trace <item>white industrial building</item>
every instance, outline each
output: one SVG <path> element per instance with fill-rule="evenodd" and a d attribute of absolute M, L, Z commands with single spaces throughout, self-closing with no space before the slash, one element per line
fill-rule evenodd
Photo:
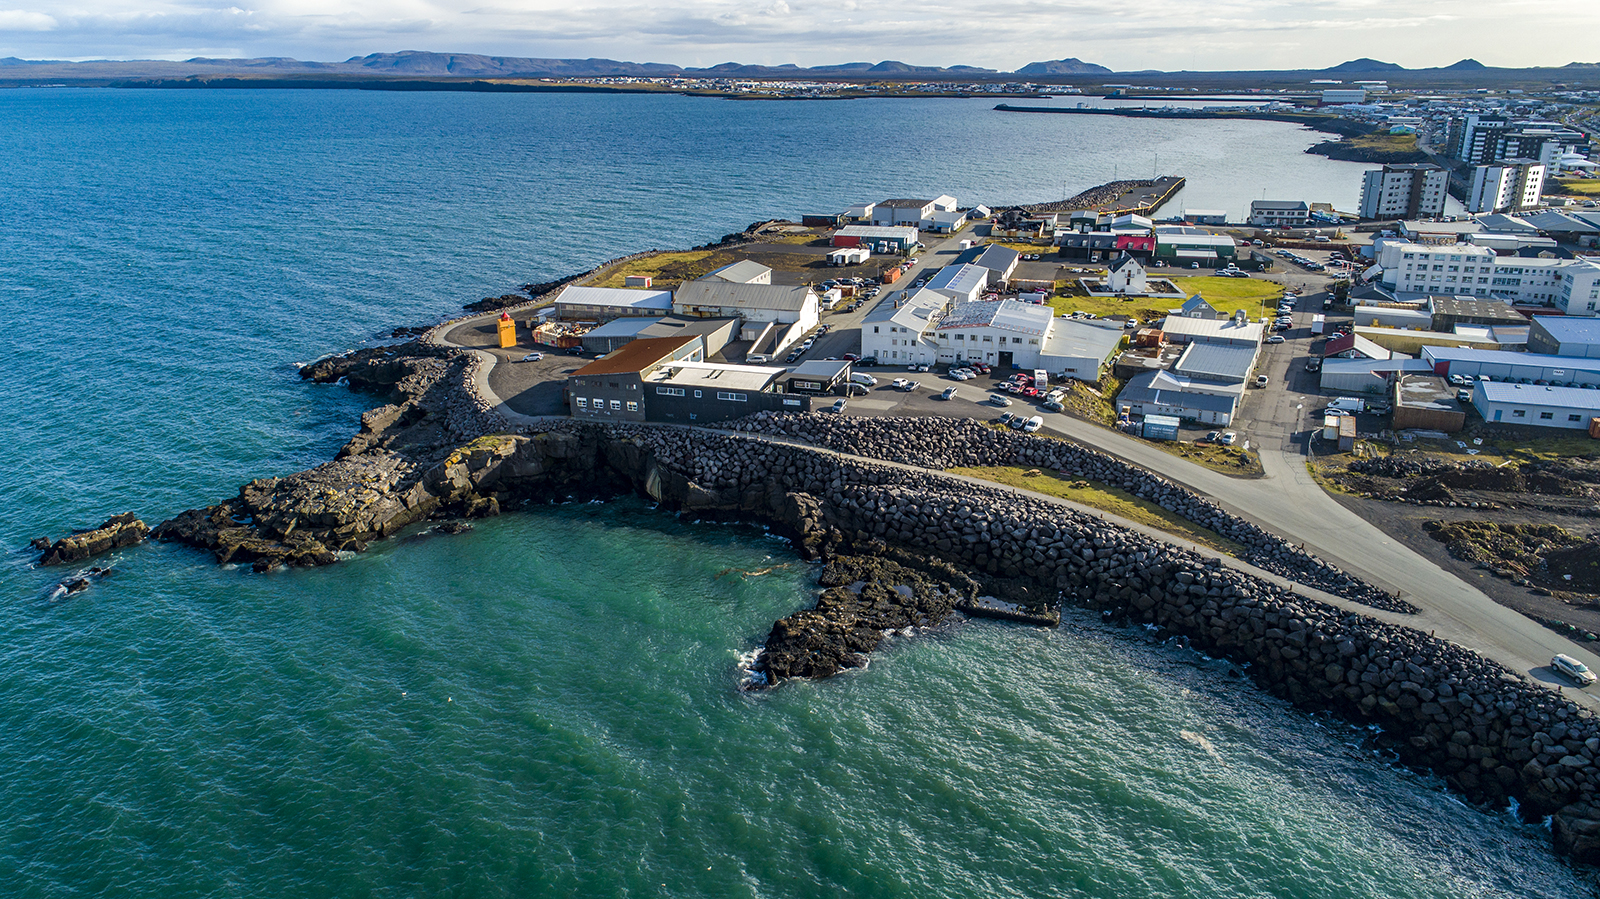
<path fill-rule="evenodd" d="M 818 297 L 809 287 L 735 283 L 718 280 L 682 283 L 673 297 L 672 310 L 679 315 L 707 318 L 737 317 L 747 321 L 766 321 L 800 325 L 803 331 L 817 325 L 819 314 Z"/>
<path fill-rule="evenodd" d="M 1539 205 L 1547 167 L 1535 160 L 1513 159 L 1475 167 L 1466 204 L 1467 211 L 1474 213 L 1490 213 L 1525 210 Z"/>
<path fill-rule="evenodd" d="M 990 273 L 989 282 L 993 284 L 1009 281 L 1022 255 L 1016 250 L 997 244 L 975 246 L 964 251 L 955 258 L 954 262 L 958 264 L 971 264 L 989 269 Z"/>
<path fill-rule="evenodd" d="M 580 286 L 567 286 L 555 300 L 556 318 L 567 321 L 605 321 L 626 316 L 659 317 L 673 310 L 673 295 L 671 291 L 621 288 L 607 288 Z"/>
<path fill-rule="evenodd" d="M 898 305 L 881 302 L 866 315 L 861 326 L 862 356 L 875 357 L 882 363 L 891 365 L 932 364 L 940 361 L 940 346 L 935 330 L 950 305 L 949 296 L 926 289 L 922 289 L 900 301 Z"/>
<path fill-rule="evenodd" d="M 934 327 L 939 347 L 939 362 L 982 361 L 1004 368 L 1013 367 L 1025 369 L 1037 368 L 1042 346 L 1054 320 L 1051 307 L 1023 303 L 1015 300 L 965 301 L 955 303 Z"/>
<path fill-rule="evenodd" d="M 1310 220 L 1310 205 L 1303 201 L 1263 200 L 1253 200 L 1250 207 L 1249 224 L 1261 227 L 1304 227 Z"/>
<path fill-rule="evenodd" d="M 990 270 L 980 265 L 966 264 L 944 266 L 926 285 L 926 289 L 943 294 L 954 301 L 976 301 L 988 287 Z"/>
<path fill-rule="evenodd" d="M 945 211 L 936 209 L 919 224 L 922 230 L 945 234 L 952 233 L 960 229 L 967 219 L 966 213 L 954 211 Z"/>
<path fill-rule="evenodd" d="M 1432 327 L 1433 315 L 1424 309 L 1402 306 L 1356 305 L 1353 310 L 1353 322 L 1357 326 L 1426 331 Z"/>
<path fill-rule="evenodd" d="M 733 283 L 772 285 L 772 269 L 766 266 L 750 260 L 742 260 L 724 266 L 709 273 L 698 280 L 719 280 Z"/>
<path fill-rule="evenodd" d="M 1358 104 L 1366 102 L 1367 90 L 1356 88 L 1330 88 L 1321 90 L 1321 100 L 1320 105 L 1337 105 Z"/>
<path fill-rule="evenodd" d="M 1443 375 L 1462 375 L 1472 378 L 1486 377 L 1496 381 L 1544 381 L 1553 383 L 1600 386 L 1600 359 L 1454 347 L 1424 346 L 1421 350 L 1421 358 L 1429 363 L 1436 373 Z"/>
<path fill-rule="evenodd" d="M 1380 394 L 1386 391 L 1390 377 L 1399 374 L 1427 374 L 1432 372 L 1432 368 L 1426 361 L 1402 357 L 1390 359 L 1353 358 L 1347 359 L 1330 358 L 1323 361 L 1320 373 L 1320 387 L 1325 391 L 1333 391 L 1343 394 Z"/>
<path fill-rule="evenodd" d="M 1527 340 L 1527 352 L 1549 355 L 1586 358 L 1600 358 L 1600 319 L 1551 316 L 1533 316 Z"/>
<path fill-rule="evenodd" d="M 888 199 L 875 204 L 870 212 L 872 224 L 879 226 L 910 226 L 920 228 L 923 221 L 929 217 L 935 208 L 935 201 L 930 199 Z"/>
<path fill-rule="evenodd" d="M 1256 364 L 1259 347 L 1253 344 L 1192 342 L 1188 345 L 1169 371 L 1144 372 L 1134 376 L 1117 397 L 1118 405 L 1128 405 L 1135 414 L 1167 414 L 1207 424 L 1228 425 L 1243 399 L 1247 381 Z"/>
<path fill-rule="evenodd" d="M 1359 214 L 1362 219 L 1414 218 L 1441 216 L 1445 207 L 1448 173 L 1439 166 L 1424 163 L 1386 164 L 1382 169 L 1369 171 L 1364 175 Z"/>
<path fill-rule="evenodd" d="M 1122 347 L 1126 332 L 1120 321 L 1054 318 L 1051 323 L 1044 341 L 1036 368 L 1043 368 L 1053 375 L 1062 375 L 1086 382 L 1097 382 L 1105 367 Z"/>
<path fill-rule="evenodd" d="M 1181 344 L 1193 342 L 1259 345 L 1263 339 L 1265 325 L 1250 321 L 1242 315 L 1237 314 L 1226 319 L 1216 320 L 1201 318 L 1187 318 L 1169 315 L 1164 320 L 1161 328 L 1169 342 Z"/>
<path fill-rule="evenodd" d="M 1487 422 L 1582 430 L 1590 429 L 1590 421 L 1600 417 L 1600 389 L 1478 381 L 1473 388 L 1473 405 Z"/>

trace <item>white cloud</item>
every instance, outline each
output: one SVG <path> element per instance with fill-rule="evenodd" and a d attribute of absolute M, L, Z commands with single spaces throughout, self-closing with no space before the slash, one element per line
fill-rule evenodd
<path fill-rule="evenodd" d="M 237 5 L 189 0 L 79 0 L 70 8 L 45 0 L 10 0 L 16 8 L 0 11 L 0 54 L 37 58 L 141 57 L 179 58 L 193 46 L 221 48 L 227 55 L 339 60 L 372 52 L 414 49 L 520 56 L 595 57 L 699 65 L 728 61 L 805 65 L 896 59 L 916 64 L 969 64 L 1011 70 L 1029 61 L 1075 56 L 1120 70 L 1318 68 L 1365 55 L 1414 67 L 1446 64 L 1471 55 L 1490 65 L 1564 64 L 1569 58 L 1549 56 L 1551 23 L 1592 18 L 1586 0 L 1551 0 L 1529 8 L 1516 0 L 1468 5 L 1454 0 L 1212 0 L 1147 0 L 1138 4 L 1106 4 L 1098 0 L 988 0 L 978 9 L 965 0 L 689 0 L 661 5 L 635 0 L 601 0 L 580 6 L 555 0 L 489 0 L 350 0 L 263 0 Z"/>
<path fill-rule="evenodd" d="M 54 30 L 58 23 L 54 18 L 47 14 L 24 10 L 0 10 L 0 32 L 14 31 L 23 32 L 42 32 Z"/>

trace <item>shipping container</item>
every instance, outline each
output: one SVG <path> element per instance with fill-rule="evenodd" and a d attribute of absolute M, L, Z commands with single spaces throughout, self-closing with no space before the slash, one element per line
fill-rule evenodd
<path fill-rule="evenodd" d="M 1141 435 L 1149 439 L 1168 440 L 1177 440 L 1180 423 L 1180 419 L 1174 416 L 1154 415 L 1146 415 L 1141 426 Z"/>
<path fill-rule="evenodd" d="M 1314 335 L 1319 335 L 1325 333 L 1326 323 L 1324 314 L 1315 314 L 1312 318 L 1311 333 Z"/>

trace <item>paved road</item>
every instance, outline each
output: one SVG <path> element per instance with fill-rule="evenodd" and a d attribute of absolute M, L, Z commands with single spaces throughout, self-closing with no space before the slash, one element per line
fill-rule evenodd
<path fill-rule="evenodd" d="M 1338 504 L 1319 487 L 1307 471 L 1304 445 L 1310 407 L 1321 405 L 1313 394 L 1297 392 L 1289 376 L 1306 354 L 1310 308 L 1320 309 L 1321 294 L 1306 291 L 1293 340 L 1266 348 L 1264 368 L 1274 383 L 1269 390 L 1252 390 L 1245 406 L 1243 436 L 1259 449 L 1265 477 L 1256 480 L 1236 479 L 1172 455 L 1135 438 L 1062 415 L 1047 415 L 1046 430 L 1113 454 L 1178 482 L 1381 588 L 1398 593 L 1422 610 L 1410 623 L 1550 684 L 1563 683 L 1547 668 L 1551 656 L 1564 651 L 1600 671 L 1600 657 L 1503 606 Z M 872 414 L 944 414 L 987 418 L 995 411 L 969 401 L 986 397 L 988 380 L 961 384 L 962 401 L 941 404 L 930 397 L 953 382 L 923 373 L 923 389 L 911 395 L 879 389 L 851 404 L 851 409 Z M 872 304 L 854 313 L 826 317 L 836 328 L 819 339 L 807 358 L 838 356 L 860 350 L 859 323 Z M 885 290 L 875 302 L 889 302 L 925 271 L 948 262 L 959 249 L 959 236 L 931 246 L 895 288 Z M 515 424 L 530 421 L 512 410 L 490 389 L 487 363 L 480 372 L 477 385 Z M 1565 692 L 1600 710 L 1600 698 L 1569 689 Z M 1307 277 L 1301 287 L 1324 282 Z M 495 354 L 477 350 L 489 363 Z"/>

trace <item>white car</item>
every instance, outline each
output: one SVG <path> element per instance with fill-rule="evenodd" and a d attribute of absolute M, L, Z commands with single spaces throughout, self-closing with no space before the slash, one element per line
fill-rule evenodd
<path fill-rule="evenodd" d="M 520 361 L 525 362 L 539 361 L 543 359 L 543 354 L 538 352 L 530 353 L 522 357 Z"/>
<path fill-rule="evenodd" d="M 1270 344 L 1281 344 L 1286 342 L 1286 339 L 1281 335 L 1272 335 L 1266 339 L 1265 343 Z"/>
<path fill-rule="evenodd" d="M 1229 446 L 1234 445 L 1237 440 L 1237 436 L 1236 432 L 1230 431 L 1225 431 L 1216 439 L 1220 444 Z"/>
<path fill-rule="evenodd" d="M 1032 433 L 1041 429 L 1043 425 L 1043 417 L 1036 415 L 1027 419 L 1022 429 L 1028 433 Z"/>
<path fill-rule="evenodd" d="M 1010 398 L 1000 394 L 991 394 L 988 401 L 993 405 L 1001 407 L 1011 406 L 1014 402 Z"/>
<path fill-rule="evenodd" d="M 845 398 L 840 398 L 832 405 L 831 410 L 834 414 L 839 414 L 844 412 L 847 406 L 847 402 Z"/>
<path fill-rule="evenodd" d="M 891 387 L 898 390 L 902 390 L 907 389 L 905 385 L 909 383 L 907 379 L 903 378 L 896 378 L 891 381 Z"/>
<path fill-rule="evenodd" d="M 957 387 L 947 387 L 940 395 L 941 399 L 946 400 L 954 399 L 957 395 Z"/>
<path fill-rule="evenodd" d="M 1551 668 L 1569 679 L 1580 687 L 1586 687 L 1596 682 L 1596 676 L 1580 661 L 1564 654 L 1558 654 L 1551 660 Z"/>

